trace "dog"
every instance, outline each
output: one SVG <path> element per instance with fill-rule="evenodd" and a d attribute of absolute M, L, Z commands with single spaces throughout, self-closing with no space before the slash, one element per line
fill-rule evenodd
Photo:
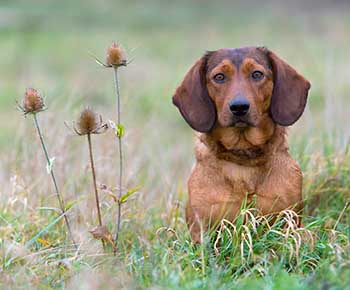
<path fill-rule="evenodd" d="M 305 108 L 310 84 L 305 78 L 276 54 L 265 47 L 232 48 L 206 52 L 188 71 L 173 97 L 173 103 L 179 110 L 188 125 L 198 132 L 195 147 L 196 162 L 188 182 L 189 197 L 186 209 L 186 219 L 192 239 L 196 243 L 201 243 L 201 230 L 207 231 L 209 226 L 217 224 L 223 219 L 233 220 L 237 216 L 243 201 L 255 203 L 255 207 L 263 214 L 274 214 L 286 209 L 293 209 L 298 212 L 303 210 L 302 191 L 302 173 L 296 161 L 290 156 L 286 137 L 286 127 L 295 123 L 301 116 Z"/>

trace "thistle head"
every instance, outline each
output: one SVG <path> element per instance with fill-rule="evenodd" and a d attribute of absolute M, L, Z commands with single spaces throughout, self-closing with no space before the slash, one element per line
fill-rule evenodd
<path fill-rule="evenodd" d="M 18 108 L 22 111 L 23 111 L 25 115 L 30 113 L 33 114 L 37 113 L 41 111 L 45 110 L 45 106 L 43 98 L 39 92 L 36 89 L 32 88 L 27 88 L 25 92 L 24 99 L 23 97 L 22 105 L 18 105 Z"/>
<path fill-rule="evenodd" d="M 111 46 L 109 47 L 107 51 L 106 64 L 107 67 L 114 67 L 125 66 L 127 65 L 127 61 L 125 52 L 120 45 L 114 42 L 113 42 Z"/>
<path fill-rule="evenodd" d="M 76 125 L 73 126 L 74 131 L 79 135 L 96 134 L 100 134 L 104 132 L 108 129 L 108 125 L 102 121 L 102 116 L 96 113 L 91 109 L 89 108 L 85 108 L 81 113 L 79 118 L 77 121 Z"/>

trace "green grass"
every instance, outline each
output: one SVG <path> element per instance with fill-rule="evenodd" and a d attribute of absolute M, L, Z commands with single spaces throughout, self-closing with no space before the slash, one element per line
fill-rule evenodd
<path fill-rule="evenodd" d="M 14 0 L 0 2 L 0 75 L 0 287 L 6 289 L 38 288 L 43 289 L 143 289 L 350 289 L 350 209 L 346 210 L 337 224 L 341 212 L 350 197 L 349 107 L 350 25 L 349 5 L 340 1 L 330 6 L 326 1 L 298 2 L 283 6 L 277 1 L 238 3 L 227 1 L 172 1 L 27 1 Z M 312 85 L 307 111 L 290 132 L 291 153 L 301 166 L 304 174 L 303 193 L 306 205 L 303 231 L 287 226 L 290 219 L 282 218 L 271 228 L 255 213 L 244 223 L 242 217 L 253 210 L 244 210 L 234 224 L 223 224 L 220 243 L 215 243 L 215 237 L 205 235 L 202 246 L 192 246 L 185 222 L 186 184 L 194 159 L 193 134 L 171 103 L 171 96 L 187 69 L 206 50 L 224 47 L 236 47 L 250 44 L 265 45 L 279 54 L 310 80 Z M 86 144 L 67 130 L 63 122 L 75 120 L 81 107 L 91 105 L 107 119 L 116 119 L 112 72 L 101 68 L 93 61 L 90 52 L 102 59 L 112 40 L 119 40 L 135 58 L 129 66 L 121 69 L 122 118 L 125 129 L 125 189 L 141 188 L 124 206 L 121 238 L 117 256 L 103 254 L 100 243 L 92 238 L 88 231 L 97 224 Z M 69 214 L 75 237 L 82 244 L 78 253 L 66 243 L 64 221 L 57 221 L 57 203 L 31 119 L 25 118 L 15 110 L 15 103 L 30 85 L 44 92 L 49 109 L 39 115 L 50 154 L 56 157 L 54 166 L 63 195 L 72 208 Z M 93 137 L 98 182 L 115 192 L 118 163 L 113 132 Z M 107 190 L 100 190 L 103 219 L 111 231 L 115 228 L 116 206 Z M 41 241 L 32 239 L 45 228 Z"/>

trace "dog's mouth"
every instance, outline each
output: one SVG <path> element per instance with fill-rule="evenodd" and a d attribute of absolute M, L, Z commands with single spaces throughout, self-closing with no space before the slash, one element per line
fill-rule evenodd
<path fill-rule="evenodd" d="M 249 114 L 244 116 L 234 116 L 232 114 L 228 115 L 223 115 L 219 116 L 218 120 L 221 127 L 232 128 L 239 128 L 243 130 L 246 129 L 253 127 L 257 127 L 259 123 L 258 124 L 258 119 L 255 118 Z"/>
<path fill-rule="evenodd" d="M 256 125 L 254 123 L 249 120 L 241 118 L 234 120 L 233 121 L 231 125 L 232 127 L 243 128 L 252 127 L 256 127 Z"/>
<path fill-rule="evenodd" d="M 249 124 L 247 122 L 243 121 L 239 121 L 235 123 L 234 122 L 234 127 L 241 128 L 245 128 L 249 126 Z"/>

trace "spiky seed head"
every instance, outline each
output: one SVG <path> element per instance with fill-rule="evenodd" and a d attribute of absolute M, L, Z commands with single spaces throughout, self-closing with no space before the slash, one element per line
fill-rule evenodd
<path fill-rule="evenodd" d="M 31 113 L 33 114 L 41 111 L 45 109 L 45 105 L 43 99 L 43 98 L 37 90 L 33 88 L 28 88 L 26 91 L 24 96 L 22 110 L 23 110 L 25 114 Z"/>
<path fill-rule="evenodd" d="M 78 132 L 82 135 L 85 135 L 94 132 L 99 127 L 100 123 L 98 116 L 93 110 L 89 108 L 85 108 L 81 113 L 79 118 L 77 122 L 77 128 Z"/>
<path fill-rule="evenodd" d="M 108 48 L 107 52 L 106 65 L 110 67 L 114 66 L 118 67 L 119 66 L 126 66 L 127 62 L 126 55 L 124 51 L 120 45 L 115 42 L 113 42 L 111 46 Z"/>
<path fill-rule="evenodd" d="M 73 128 L 75 132 L 79 135 L 95 134 L 99 134 L 103 133 L 108 129 L 108 125 L 105 123 L 103 123 L 101 115 L 98 114 L 88 107 L 82 111 L 78 120 L 75 127 L 73 124 Z"/>

